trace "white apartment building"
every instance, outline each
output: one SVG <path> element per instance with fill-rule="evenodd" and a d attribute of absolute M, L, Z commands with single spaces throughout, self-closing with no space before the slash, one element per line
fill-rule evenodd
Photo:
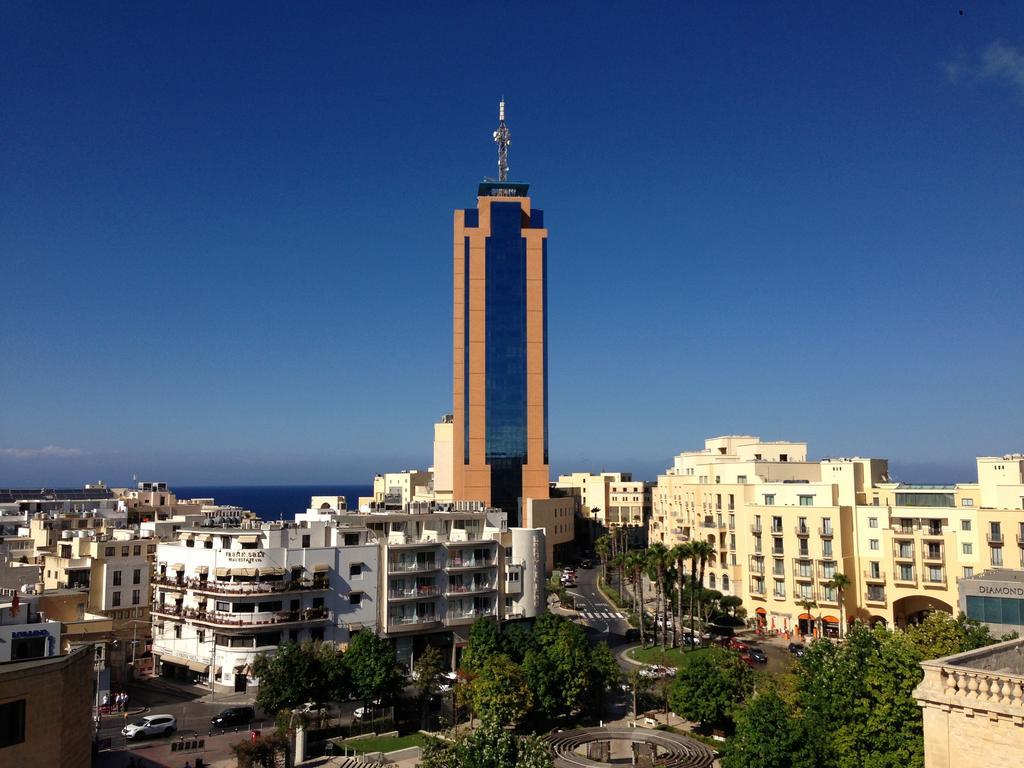
<path fill-rule="evenodd" d="M 308 513 L 293 523 L 249 523 L 250 527 L 197 526 L 179 529 L 176 541 L 158 544 L 153 607 L 153 652 L 161 674 L 197 679 L 217 685 L 243 691 L 253 681 L 251 665 L 258 653 L 271 653 L 283 641 L 325 640 L 344 644 L 354 630 L 377 629 L 379 550 L 367 528 L 355 521 L 343 525 L 323 514 Z"/>

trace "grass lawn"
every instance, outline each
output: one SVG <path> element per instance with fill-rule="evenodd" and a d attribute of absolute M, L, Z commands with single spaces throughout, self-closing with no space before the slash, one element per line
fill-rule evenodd
<path fill-rule="evenodd" d="M 636 648 L 627 652 L 630 658 L 643 663 L 674 667 L 678 668 L 690 663 L 695 659 L 710 652 L 710 648 L 700 648 L 683 652 L 680 648 L 663 650 L 659 645 L 655 647 L 642 649 Z"/>
<path fill-rule="evenodd" d="M 427 740 L 423 734 L 415 733 L 404 736 L 394 737 L 372 737 L 343 740 L 337 740 L 338 744 L 363 753 L 376 752 L 389 752 L 415 746 L 423 746 Z"/>

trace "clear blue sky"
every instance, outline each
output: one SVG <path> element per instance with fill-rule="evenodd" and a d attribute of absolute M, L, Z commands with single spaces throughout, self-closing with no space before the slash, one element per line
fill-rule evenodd
<path fill-rule="evenodd" d="M 477 181 L 494 171 L 497 98 L 508 98 L 512 178 L 529 182 L 550 229 L 550 424 L 553 470 L 619 468 L 652 478 L 680 450 L 698 447 L 705 436 L 736 432 L 809 441 L 811 455 L 887 455 L 906 480 L 973 479 L 973 456 L 1024 449 L 1024 6 L 1019 2 L 728 4 L 472 3 L 404 3 L 382 10 L 375 3 L 40 3 L 8 0 L 0 6 L 0 485 L 129 480 L 132 473 L 176 483 L 363 482 L 374 471 L 430 464 L 431 421 L 451 408 L 451 210 L 473 205 Z"/>

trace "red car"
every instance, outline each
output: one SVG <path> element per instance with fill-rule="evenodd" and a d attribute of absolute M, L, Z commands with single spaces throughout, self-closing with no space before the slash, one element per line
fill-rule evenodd
<path fill-rule="evenodd" d="M 728 643 L 728 648 L 739 651 L 743 653 L 747 652 L 749 649 L 748 645 L 739 640 L 735 638 L 731 638 Z"/>

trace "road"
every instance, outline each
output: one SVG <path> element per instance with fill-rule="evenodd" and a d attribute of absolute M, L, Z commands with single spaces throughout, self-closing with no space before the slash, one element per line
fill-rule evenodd
<path fill-rule="evenodd" d="M 602 633 L 610 646 L 619 645 L 624 642 L 624 635 L 629 626 L 622 611 L 609 602 L 599 590 L 597 584 L 600 568 L 577 569 L 577 587 L 567 590 L 573 595 L 578 614 L 576 620 L 598 633 Z"/>

